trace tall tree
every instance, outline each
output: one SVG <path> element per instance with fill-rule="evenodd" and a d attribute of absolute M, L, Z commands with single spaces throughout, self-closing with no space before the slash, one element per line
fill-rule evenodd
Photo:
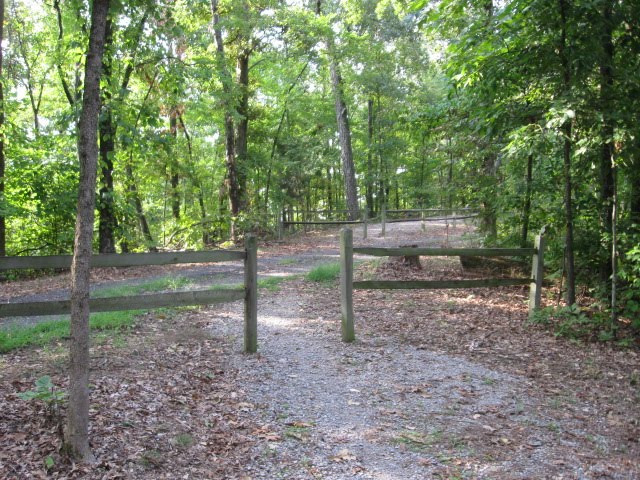
<path fill-rule="evenodd" d="M 337 57 L 337 53 L 333 36 L 333 32 L 329 31 L 326 38 L 327 47 L 329 59 L 329 65 L 332 89 L 334 98 L 334 105 L 338 130 L 340 149 L 341 162 L 343 174 L 344 188 L 349 219 L 354 221 L 359 215 L 359 207 L 355 165 L 353 156 L 351 130 L 347 106 L 345 98 L 343 81 Z M 316 7 L 317 16 L 322 14 L 322 0 L 317 0 Z"/>
<path fill-rule="evenodd" d="M 66 446 L 73 456 L 88 462 L 94 460 L 89 444 L 89 377 L 90 365 L 89 342 L 89 315 L 90 265 L 92 249 L 98 154 L 98 122 L 100 111 L 100 82 L 109 4 L 109 0 L 93 0 L 92 5 L 90 34 L 84 73 L 84 84 L 81 113 L 78 128 L 78 156 L 80 168 L 80 182 L 79 186 L 73 260 L 71 270 L 71 333 L 69 375 L 69 394 L 67 428 L 65 434 Z"/>
<path fill-rule="evenodd" d="M 5 130 L 5 113 L 4 90 L 3 63 L 4 20 L 5 8 L 5 4 L 4 0 L 0 0 L 0 256 L 6 256 L 6 230 L 5 207 L 5 171 L 6 165 L 4 144 Z"/>
<path fill-rule="evenodd" d="M 227 66 L 227 59 L 221 24 L 219 4 L 218 0 L 211 0 L 214 38 L 216 46 L 216 62 L 223 90 L 224 120 L 225 155 L 227 173 L 226 184 L 232 218 L 236 218 L 245 207 L 245 180 L 242 162 L 246 157 L 247 150 L 248 104 L 249 59 L 252 48 L 242 47 L 237 56 L 236 83 Z M 237 83 L 240 90 L 240 103 L 235 103 L 236 89 L 233 84 Z M 233 219 L 231 237 L 236 238 L 235 221 Z M 240 33 L 238 38 L 240 42 L 248 40 Z M 248 7 L 243 0 L 242 9 L 246 11 Z"/>
<path fill-rule="evenodd" d="M 102 88 L 102 109 L 99 124 L 99 143 L 100 147 L 99 182 L 100 186 L 97 207 L 99 217 L 98 242 L 100 253 L 114 253 L 116 249 L 116 232 L 118 228 L 118 218 L 116 212 L 114 181 L 114 159 L 116 152 L 116 138 L 118 123 L 114 117 L 117 113 L 117 107 L 121 106 L 126 95 L 129 90 L 129 86 L 134 69 L 134 61 L 137 49 L 147 21 L 149 7 L 146 7 L 138 23 L 132 25 L 131 39 L 131 50 L 124 55 L 125 59 L 122 76 L 119 82 L 114 72 L 113 66 L 117 47 L 114 42 L 114 22 L 117 26 L 119 12 L 113 8 L 107 21 L 105 47 L 102 76 L 104 80 Z M 117 93 L 114 98 L 114 85 L 118 86 Z"/>
<path fill-rule="evenodd" d="M 99 219 L 98 237 L 99 253 L 115 253 L 115 231 L 117 227 L 117 218 L 115 212 L 113 171 L 114 167 L 113 157 L 115 152 L 115 129 L 113 118 L 111 85 L 112 81 L 113 33 L 113 12 L 107 19 L 105 37 L 105 50 L 102 63 L 102 75 L 105 80 L 102 90 L 102 111 L 99 121 L 99 132 L 100 186 L 97 207 Z"/>
<path fill-rule="evenodd" d="M 574 217 L 573 200 L 572 157 L 573 137 L 572 137 L 574 113 L 567 105 L 567 113 L 560 129 L 563 137 L 563 165 L 565 220 L 565 262 L 567 278 L 567 287 L 566 300 L 569 305 L 573 305 L 576 300 L 576 284 L 574 242 Z M 560 36 L 558 46 L 558 54 L 561 66 L 562 86 L 562 93 L 568 97 L 570 93 L 572 82 L 571 60 L 568 43 L 569 10 L 570 6 L 568 0 L 558 0 L 558 4 L 560 20 Z"/>
<path fill-rule="evenodd" d="M 614 106 L 613 102 L 614 88 L 614 74 L 613 70 L 614 58 L 613 25 L 613 0 L 603 0 L 602 11 L 602 23 L 600 39 L 601 47 L 599 66 L 600 80 L 600 111 L 602 116 L 600 164 L 600 198 L 601 208 L 600 212 L 601 236 L 606 239 L 611 238 L 613 224 L 614 198 L 614 175 L 613 171 L 614 155 Z M 604 255 L 600 263 L 600 281 L 607 283 L 612 273 L 611 241 L 607 240 L 605 244 Z"/>

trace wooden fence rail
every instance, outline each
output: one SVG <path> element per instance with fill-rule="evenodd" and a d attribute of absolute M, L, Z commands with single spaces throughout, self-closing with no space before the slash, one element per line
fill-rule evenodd
<path fill-rule="evenodd" d="M 341 324 L 342 340 L 349 343 L 355 339 L 353 304 L 353 289 L 432 289 L 475 288 L 526 285 L 530 285 L 529 306 L 529 317 L 540 307 L 544 267 L 545 229 L 543 228 L 535 240 L 534 248 L 419 248 L 411 247 L 389 248 L 353 247 L 353 233 L 349 228 L 341 229 L 340 258 L 341 271 L 340 276 L 341 314 L 342 320 Z M 530 278 L 495 278 L 456 280 L 394 281 L 379 280 L 353 281 L 353 253 L 375 256 L 463 256 L 508 257 L 521 256 L 532 257 L 532 268 Z"/>
<path fill-rule="evenodd" d="M 388 209 L 384 205 L 381 210 L 381 236 L 386 237 L 386 225 L 392 223 L 419 221 L 422 222 L 422 229 L 425 230 L 425 222 L 434 221 L 445 221 L 447 222 L 452 221 L 455 227 L 457 220 L 461 220 L 478 217 L 478 209 L 467 207 L 444 209 L 429 208 L 421 209 Z M 419 216 L 411 216 L 403 218 L 389 218 L 389 214 L 419 214 Z M 435 214 L 435 213 L 448 215 L 433 217 L 426 216 L 426 214 Z M 452 216 L 447 216 L 451 213 L 455 214 Z M 461 211 L 465 215 L 459 215 Z"/>
<path fill-rule="evenodd" d="M 348 213 L 353 212 L 348 210 L 320 211 L 307 211 L 297 212 L 302 214 L 303 221 L 287 221 L 281 220 L 279 228 L 279 238 L 281 238 L 284 227 L 292 225 L 301 225 L 305 227 L 305 232 L 307 226 L 318 225 L 334 225 L 338 226 L 343 225 L 350 225 L 363 224 L 363 239 L 367 239 L 368 235 L 368 226 L 374 219 L 369 219 L 369 213 L 367 209 L 363 209 L 362 211 L 357 212 L 360 218 L 357 220 L 334 220 L 328 219 L 308 220 L 309 214 L 330 213 Z"/>
<path fill-rule="evenodd" d="M 104 254 L 91 256 L 91 267 L 115 267 L 220 262 L 238 260 L 244 260 L 244 286 L 220 290 L 205 290 L 161 293 L 90 299 L 90 312 L 133 310 L 221 303 L 244 299 L 244 350 L 248 353 L 257 352 L 257 242 L 255 236 L 247 235 L 244 250 L 146 253 L 134 254 Z M 56 315 L 70 313 L 70 300 L 58 300 L 54 301 L 0 303 L 0 317 Z M 54 256 L 26 257 L 0 257 L 0 270 L 67 268 L 71 266 L 72 257 L 67 255 Z"/>

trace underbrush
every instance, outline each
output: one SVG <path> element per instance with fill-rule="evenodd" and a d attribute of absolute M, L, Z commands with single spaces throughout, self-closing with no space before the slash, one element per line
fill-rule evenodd
<path fill-rule="evenodd" d="M 542 325 L 551 329 L 555 336 L 581 341 L 615 342 L 619 347 L 629 347 L 637 343 L 638 333 L 634 329 L 630 321 L 624 318 L 619 319 L 616 324 L 612 324 L 610 313 L 606 311 L 592 310 L 573 305 L 558 307 L 546 307 L 535 312 L 531 319 L 531 323 Z"/>

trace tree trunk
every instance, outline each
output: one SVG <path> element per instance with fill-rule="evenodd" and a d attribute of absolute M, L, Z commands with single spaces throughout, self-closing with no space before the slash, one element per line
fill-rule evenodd
<path fill-rule="evenodd" d="M 133 202 L 139 226 L 141 230 L 149 251 L 152 252 L 157 252 L 157 248 L 144 213 L 144 211 L 140 197 L 138 193 L 137 187 L 133 173 L 133 170 L 129 162 L 125 167 L 125 172 L 127 176 L 127 188 L 130 198 Z"/>
<path fill-rule="evenodd" d="M 99 253 L 115 253 L 115 232 L 117 225 L 114 202 L 113 163 L 113 157 L 115 149 L 115 130 L 113 122 L 111 86 L 112 76 L 112 54 L 109 50 L 112 45 L 113 38 L 112 31 L 112 21 L 109 17 L 106 24 L 105 43 L 105 52 L 102 65 L 103 78 L 105 79 L 105 85 L 102 91 L 102 113 L 99 120 L 100 160 L 100 182 L 99 197 L 97 207 L 99 218 Z"/>
<path fill-rule="evenodd" d="M 3 207 L 5 202 L 5 168 L 6 164 L 4 146 L 5 107 L 4 100 L 3 53 L 4 28 L 5 0 L 0 0 L 0 207 Z M 6 219 L 2 208 L 0 211 L 0 256 L 6 256 Z"/>
<path fill-rule="evenodd" d="M 533 159 L 533 154 L 528 154 L 527 161 L 525 183 L 525 193 L 522 216 L 521 227 L 521 239 L 520 244 L 521 248 L 526 248 L 528 244 L 528 235 L 530 220 L 532 189 Z"/>
<path fill-rule="evenodd" d="M 335 51 L 333 39 L 330 34 L 326 39 L 328 52 L 330 59 L 330 72 L 332 88 L 334 98 L 335 110 L 341 150 L 341 160 L 346 201 L 346 205 L 349 212 L 348 216 L 349 220 L 355 220 L 359 218 L 359 209 L 357 188 L 351 140 L 351 134 L 347 107 L 344 99 L 343 82 L 335 55 Z M 316 15 L 321 15 L 322 7 L 322 0 L 316 0 Z"/>
<path fill-rule="evenodd" d="M 611 238 L 613 219 L 614 201 L 613 157 L 614 149 L 613 145 L 614 123 L 612 118 L 613 104 L 613 90 L 614 84 L 613 67 L 614 47 L 613 43 L 612 2 L 605 0 L 602 12 L 603 32 L 601 37 L 602 43 L 602 55 L 600 63 L 600 103 L 602 118 L 600 172 L 600 215 L 601 237 L 605 246 L 604 255 L 600 263 L 599 273 L 601 282 L 605 283 L 609 282 L 612 272 L 612 249 Z"/>
<path fill-rule="evenodd" d="M 632 226 L 632 231 L 635 233 L 640 233 L 640 138 L 637 137 L 633 140 L 634 144 L 632 160 L 627 170 L 629 185 L 629 215 Z"/>
<path fill-rule="evenodd" d="M 238 106 L 236 110 L 239 117 L 236 123 L 235 146 L 238 182 L 238 207 L 241 212 L 247 208 L 246 187 L 246 166 L 248 151 L 249 106 L 249 68 L 250 50 L 245 48 L 238 53 L 236 64 L 236 82 L 240 91 Z"/>
<path fill-rule="evenodd" d="M 576 285 L 574 251 L 574 229 L 573 220 L 572 187 L 571 159 L 572 147 L 572 119 L 567 119 L 561 129 L 564 138 L 563 147 L 563 165 L 564 187 L 565 217 L 565 260 L 567 280 L 567 287 L 566 300 L 568 305 L 573 305 L 576 301 Z M 564 93 L 568 94 L 571 87 L 571 68 L 567 52 L 567 0 L 559 0 L 559 4 L 561 20 L 561 34 L 560 43 L 558 51 L 562 69 L 562 78 Z"/>
<path fill-rule="evenodd" d="M 174 147 L 170 150 L 173 157 L 169 161 L 170 168 L 171 200 L 172 215 L 175 220 L 179 220 L 180 216 L 180 201 L 179 184 L 180 178 L 177 169 L 176 147 L 177 139 L 177 109 L 174 105 L 171 109 L 169 116 L 170 128 L 170 133 Z"/>
<path fill-rule="evenodd" d="M 365 179 L 366 179 L 365 192 L 367 208 L 371 215 L 375 213 L 374 197 L 373 192 L 374 188 L 372 179 L 373 171 L 374 136 L 374 102 L 372 98 L 369 98 L 367 103 L 368 111 L 368 139 L 367 162 L 367 169 Z"/>
<path fill-rule="evenodd" d="M 349 211 L 349 220 L 356 220 L 359 216 L 358 196 L 351 140 L 351 134 L 347 108 L 344 98 L 343 83 L 336 60 L 333 57 L 330 62 L 330 72 L 335 103 L 335 107 L 341 151 L 341 160 L 345 193 L 347 208 Z M 332 42 L 329 41 L 330 51 L 332 50 Z"/>
<path fill-rule="evenodd" d="M 67 449 L 75 457 L 83 461 L 92 461 L 93 457 L 89 444 L 89 373 L 90 367 L 89 344 L 89 303 L 90 261 L 92 253 L 93 230 L 98 153 L 97 134 L 100 109 L 100 79 L 107 18 L 109 7 L 109 0 L 93 0 L 88 54 L 86 58 L 82 107 L 78 128 L 78 153 L 80 169 L 80 182 L 79 186 L 73 260 L 71 268 L 71 314 L 69 376 L 69 396 L 67 426 L 65 437 Z"/>
<path fill-rule="evenodd" d="M 453 207 L 453 176 L 454 156 L 452 150 L 452 141 L 451 137 L 447 138 L 449 159 L 448 165 L 447 180 L 447 208 L 451 210 Z"/>
<path fill-rule="evenodd" d="M 120 92 L 114 101 L 112 97 L 112 82 L 114 82 L 112 66 L 113 62 L 113 20 L 108 17 L 106 26 L 105 49 L 102 67 L 102 75 L 106 84 L 102 91 L 102 111 L 99 123 L 100 157 L 100 166 L 99 195 L 97 207 L 99 218 L 99 253 L 115 253 L 116 233 L 123 233 L 119 228 L 115 205 L 113 172 L 116 142 L 117 125 L 113 117 L 113 103 L 117 105 L 121 103 L 127 90 L 134 67 L 135 48 L 132 52 L 125 69 L 120 86 Z M 134 45 L 137 45 L 144 29 L 148 15 L 145 11 L 138 25 Z M 128 248 L 125 242 L 122 246 L 123 252 Z"/>
<path fill-rule="evenodd" d="M 226 183 L 226 188 L 229 198 L 229 203 L 232 217 L 231 230 L 231 238 L 236 239 L 235 219 L 242 210 L 243 191 L 240 180 L 238 161 L 238 153 L 236 149 L 236 141 L 234 116 L 238 114 L 233 104 L 233 79 L 226 65 L 226 59 L 219 14 L 218 0 L 211 0 L 211 7 L 213 19 L 213 28 L 216 45 L 218 70 L 223 87 L 224 98 L 223 102 L 224 106 L 225 153 L 227 174 Z M 246 145 L 244 153 L 246 154 Z"/>
<path fill-rule="evenodd" d="M 327 165 L 326 169 L 327 181 L 327 207 L 330 212 L 334 209 L 333 192 L 332 182 L 333 182 L 331 171 L 331 167 Z"/>
<path fill-rule="evenodd" d="M 56 69 L 58 73 L 64 93 L 69 105 L 73 107 L 78 99 L 79 92 L 73 92 L 69 86 L 62 64 L 59 61 L 56 65 Z M 60 3 L 60 0 L 54 0 L 53 6 L 56 11 L 58 29 L 57 48 L 59 50 L 62 44 L 64 37 L 62 14 Z"/>
<path fill-rule="evenodd" d="M 195 165 L 193 157 L 193 149 L 191 137 L 188 131 L 182 113 L 178 117 L 179 122 L 187 142 L 188 153 L 191 166 L 190 168 L 191 172 L 191 179 L 193 186 L 196 190 L 202 223 L 202 241 L 205 246 L 210 244 L 211 242 L 210 230 L 206 222 L 207 218 L 203 188 L 201 183 L 195 170 Z"/>

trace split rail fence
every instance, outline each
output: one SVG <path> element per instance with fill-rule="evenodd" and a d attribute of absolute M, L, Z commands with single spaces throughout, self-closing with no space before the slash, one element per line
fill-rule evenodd
<path fill-rule="evenodd" d="M 440 289 L 469 288 L 529 285 L 529 316 L 541 306 L 541 295 L 544 272 L 544 250 L 545 246 L 544 227 L 536 238 L 533 248 L 426 248 L 408 247 L 390 248 L 368 247 L 353 247 L 353 232 L 346 228 L 341 230 L 340 255 L 340 266 L 341 322 L 342 341 L 347 342 L 355 341 L 353 301 L 353 289 L 369 290 L 374 289 Z M 516 257 L 521 256 L 532 257 L 532 268 L 530 278 L 499 278 L 448 280 L 396 281 L 377 280 L 353 281 L 353 253 L 374 256 L 469 256 L 492 257 Z"/>
<path fill-rule="evenodd" d="M 281 219 L 279 223 L 278 235 L 281 240 L 285 229 L 291 226 L 303 226 L 306 232 L 307 226 L 339 226 L 363 224 L 363 239 L 367 239 L 369 225 L 379 221 L 381 225 L 381 236 L 385 237 L 387 224 L 399 222 L 422 221 L 424 230 L 426 221 L 452 221 L 455 226 L 457 220 L 462 220 L 475 217 L 479 214 L 477 209 L 467 207 L 455 209 L 436 209 L 432 208 L 424 209 L 388 209 L 384 205 L 380 211 L 380 216 L 371 219 L 367 208 L 358 211 L 344 210 L 323 210 L 291 211 L 289 219 Z M 352 212 L 355 219 L 347 219 Z M 344 219 L 335 218 L 340 216 L 345 217 Z"/>
<path fill-rule="evenodd" d="M 279 237 L 282 238 L 284 229 L 290 226 L 303 226 L 305 229 L 309 226 L 330 226 L 352 225 L 363 224 L 363 239 L 367 239 L 368 231 L 368 225 L 377 219 L 370 219 L 368 209 L 354 211 L 350 210 L 328 210 L 296 211 L 293 212 L 293 219 L 285 220 L 280 220 L 279 231 Z M 353 213 L 353 217 L 358 218 L 351 220 L 347 218 Z M 336 219 L 335 216 L 343 216 L 347 219 Z"/>
<path fill-rule="evenodd" d="M 447 222 L 452 221 L 455 228 L 456 220 L 462 220 L 470 218 L 474 218 L 478 216 L 478 209 L 470 208 L 466 207 L 462 208 L 438 209 L 431 208 L 423 209 L 387 209 L 383 206 L 381 213 L 381 236 L 385 237 L 387 224 L 401 222 L 419 221 L 422 222 L 422 229 L 425 230 L 425 222 L 434 221 L 445 221 Z"/>
<path fill-rule="evenodd" d="M 220 290 L 198 290 L 175 292 L 165 292 L 149 294 L 90 299 L 90 312 L 97 312 L 133 310 L 167 307 L 202 305 L 244 300 L 244 350 L 248 353 L 257 352 L 257 242 L 255 237 L 248 235 L 245 240 L 245 250 L 235 250 L 117 254 L 103 254 L 91 256 L 91 267 L 118 267 L 220 262 L 239 260 L 244 261 L 244 286 Z M 51 301 L 0 303 L 0 317 L 60 315 L 70 313 L 70 300 L 56 300 Z M 49 269 L 71 268 L 72 258 L 69 254 L 54 256 L 34 256 L 0 257 L 0 270 Z"/>

